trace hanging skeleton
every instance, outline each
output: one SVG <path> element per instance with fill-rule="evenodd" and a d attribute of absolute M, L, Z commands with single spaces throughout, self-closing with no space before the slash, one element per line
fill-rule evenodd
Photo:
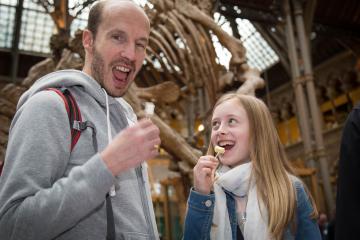
<path fill-rule="evenodd" d="M 146 4 L 144 8 L 150 19 L 152 27 L 147 53 L 146 61 L 135 82 L 131 87 L 125 97 L 130 102 L 138 116 L 142 116 L 142 102 L 147 101 L 152 101 L 157 105 L 155 114 L 152 119 L 160 129 L 161 133 L 162 146 L 176 161 L 183 174 L 187 174 L 202 152 L 188 144 L 183 136 L 169 126 L 168 122 L 163 120 L 168 118 L 172 111 L 176 110 L 178 114 L 186 115 L 185 106 L 189 98 L 197 99 L 194 107 L 196 115 L 189 119 L 194 120 L 196 116 L 205 122 L 206 114 L 226 86 L 238 81 L 243 82 L 237 92 L 254 95 L 255 89 L 262 87 L 264 83 L 258 70 L 249 68 L 245 60 L 245 50 L 240 40 L 229 35 L 216 24 L 211 16 L 212 1 L 208 0 L 199 1 L 173 0 L 153 0 Z M 4 158 L 9 128 L 20 95 L 40 77 L 52 71 L 67 68 L 81 69 L 84 52 L 81 43 L 81 31 L 78 31 L 73 39 L 66 38 L 56 35 L 51 39 L 51 45 L 53 56 L 37 64 L 31 68 L 26 79 L 20 84 L 7 84 L 0 93 L 0 165 Z M 216 36 L 224 47 L 228 49 L 232 56 L 230 62 L 230 72 L 216 62 L 217 56 L 212 41 L 212 34 Z M 69 23 L 73 18 L 59 16 L 68 13 L 58 1 L 54 1 L 54 10 L 51 14 L 60 34 L 66 32 L 60 27 L 70 27 Z M 46 1 L 37 1 L 47 8 L 50 3 Z M 88 5 L 92 1 L 84 1 Z M 60 24 L 64 19 L 66 24 Z"/>

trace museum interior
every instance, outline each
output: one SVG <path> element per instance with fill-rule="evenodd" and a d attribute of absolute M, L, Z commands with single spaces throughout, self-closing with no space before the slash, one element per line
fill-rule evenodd
<path fill-rule="evenodd" d="M 160 129 L 161 143 L 158 156 L 148 161 L 151 190 L 157 224 L 161 239 L 181 239 L 188 194 L 193 182 L 193 168 L 199 156 L 206 153 L 209 142 L 211 109 L 220 95 L 231 91 L 255 96 L 263 100 L 269 108 L 285 151 L 297 174 L 306 184 L 320 212 L 327 214 L 329 221 L 334 218 L 337 176 L 340 144 L 344 123 L 349 113 L 360 100 L 360 2 L 356 0 L 339 1 L 335 0 L 136 0 L 138 4 L 143 7 L 151 22 L 151 32 L 143 66 L 125 97 L 140 117 L 146 102 L 154 102 L 155 112 L 151 119 Z M 0 166 L 4 161 L 10 125 L 20 96 L 40 77 L 55 70 L 68 69 L 82 69 L 84 50 L 81 43 L 82 31 L 86 26 L 89 8 L 96 0 L 0 0 Z"/>

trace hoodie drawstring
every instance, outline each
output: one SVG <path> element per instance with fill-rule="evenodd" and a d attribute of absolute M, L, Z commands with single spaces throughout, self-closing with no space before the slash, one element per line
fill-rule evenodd
<path fill-rule="evenodd" d="M 105 89 L 103 87 L 102 89 L 105 95 L 106 103 L 106 113 L 107 129 L 108 143 L 109 145 L 112 140 L 111 127 L 110 119 L 109 108 L 109 106 L 108 95 Z M 116 195 L 115 186 L 116 185 L 112 185 L 109 193 L 111 197 L 114 197 Z"/>
<path fill-rule="evenodd" d="M 106 197 L 106 201 L 107 221 L 107 233 L 106 240 L 115 240 L 116 238 L 115 226 L 114 222 L 114 218 L 111 200 L 111 196 L 112 197 L 116 196 L 115 185 L 112 185 L 109 192 Z M 108 143 L 109 145 L 112 140 L 112 138 L 110 120 L 109 107 L 108 96 L 106 90 L 102 88 L 103 92 L 105 93 L 106 105 L 106 113 L 107 127 Z"/>
<path fill-rule="evenodd" d="M 109 107 L 108 96 L 106 90 L 102 88 L 102 90 L 103 90 L 105 94 L 106 104 L 106 113 L 107 127 L 108 139 L 108 143 L 109 145 L 112 139 L 111 128 L 110 122 L 109 109 Z"/>

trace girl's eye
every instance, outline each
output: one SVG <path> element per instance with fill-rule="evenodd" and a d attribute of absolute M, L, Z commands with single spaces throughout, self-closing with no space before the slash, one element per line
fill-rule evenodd
<path fill-rule="evenodd" d="M 212 127 L 214 130 L 218 129 L 220 124 L 218 124 L 220 123 L 216 121 L 212 123 Z"/>
<path fill-rule="evenodd" d="M 230 118 L 229 120 L 229 124 L 233 124 L 237 123 L 237 120 L 233 118 Z"/>

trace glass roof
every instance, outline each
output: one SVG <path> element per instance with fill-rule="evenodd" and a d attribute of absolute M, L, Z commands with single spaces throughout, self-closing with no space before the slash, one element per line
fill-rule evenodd
<path fill-rule="evenodd" d="M 49 45 L 49 41 L 53 31 L 55 27 L 50 15 L 43 10 L 37 10 L 38 5 L 34 5 L 28 4 L 26 7 L 24 0 L 24 9 L 22 15 L 22 20 L 20 34 L 19 49 L 21 50 L 33 52 L 48 53 L 50 52 Z"/>
<path fill-rule="evenodd" d="M 46 13 L 44 8 L 40 5 L 35 3 L 31 0 L 24 0 L 24 10 L 23 8 L 19 45 L 19 50 L 37 53 L 50 53 L 49 41 L 51 36 L 55 30 L 55 25 L 49 14 Z M 15 15 L 17 0 L 0 0 L 0 48 L 11 48 L 12 44 L 13 32 L 15 21 Z M 87 22 L 84 16 L 87 16 L 89 9 L 84 9 L 81 15 L 72 22 L 71 29 L 71 35 L 79 28 L 83 29 L 86 26 Z M 75 7 L 75 12 L 79 9 L 78 5 L 80 1 L 70 1 L 70 7 Z"/>
<path fill-rule="evenodd" d="M 250 21 L 243 19 L 237 18 L 236 22 L 238 26 L 238 31 L 241 37 L 243 44 L 246 49 L 246 56 L 248 64 L 252 67 L 257 68 L 261 71 L 263 71 L 269 68 L 278 62 L 279 62 L 279 57 L 266 41 L 256 29 Z M 230 52 L 222 46 L 219 42 L 216 37 L 213 37 L 214 45 L 217 53 L 220 57 L 219 62 L 227 67 L 229 63 L 231 56 Z M 232 35 L 232 30 L 229 23 L 225 18 L 218 13 L 215 13 L 214 16 L 215 21 L 220 25 L 223 30 Z"/>
<path fill-rule="evenodd" d="M 43 7 L 35 3 L 31 0 L 24 0 L 24 7 L 22 19 L 19 47 L 20 50 L 38 53 L 44 53 L 46 54 L 50 52 L 49 44 L 49 40 L 52 34 L 55 30 L 54 24 L 50 16 L 45 11 Z M 279 58 L 274 51 L 255 28 L 249 20 L 237 18 L 236 21 L 238 25 L 238 30 L 241 36 L 241 39 L 246 49 L 246 56 L 248 63 L 251 67 L 255 67 L 262 71 L 270 67 L 279 61 Z M 0 48 L 11 48 L 12 41 L 17 0 L 0 0 Z M 231 56 L 230 52 L 220 44 L 216 36 L 213 35 L 212 38 L 218 57 L 217 61 L 226 67 L 228 67 Z M 89 10 L 88 6 L 73 22 L 71 28 L 71 35 L 79 28 L 83 29 L 86 25 L 86 20 Z M 214 20 L 227 32 L 232 35 L 232 31 L 229 22 L 222 16 L 218 13 L 214 13 Z M 74 8 L 71 13 L 73 15 L 80 9 L 82 1 L 70 1 L 70 8 Z M 144 5 L 145 0 L 137 0 L 140 5 Z"/>
<path fill-rule="evenodd" d="M 12 44 L 12 39 L 14 27 L 15 19 L 15 7 L 12 6 L 0 5 L 0 48 L 11 48 Z"/>
<path fill-rule="evenodd" d="M 17 0 L 0 0 L 0 4 L 14 6 L 18 5 L 17 4 Z"/>
<path fill-rule="evenodd" d="M 255 28 L 251 22 L 245 19 L 237 19 L 236 21 L 238 25 L 238 30 L 241 36 L 241 40 L 244 42 L 244 46 L 247 50 L 247 57 L 249 65 L 259 68 L 260 70 L 264 70 L 270 67 L 279 61 L 279 57 L 257 30 Z"/>

